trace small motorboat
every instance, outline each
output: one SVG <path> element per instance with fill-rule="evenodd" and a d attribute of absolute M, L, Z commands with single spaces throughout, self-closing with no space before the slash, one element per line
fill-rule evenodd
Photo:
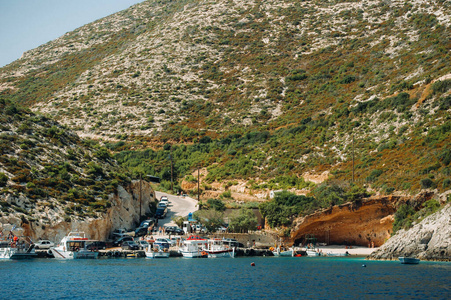
<path fill-rule="evenodd" d="M 402 265 L 403 264 L 419 264 L 420 260 L 421 259 L 410 257 L 400 257 L 398 258 Z"/>
<path fill-rule="evenodd" d="M 153 246 L 153 248 L 150 244 L 146 249 L 145 254 L 147 258 L 169 258 L 170 254 L 169 249 L 159 245 L 158 243 L 154 243 Z"/>
<path fill-rule="evenodd" d="M 204 250 L 208 255 L 209 258 L 228 257 L 235 257 L 235 248 L 233 247 L 229 247 L 228 245 L 224 244 L 224 240 L 222 239 L 210 239 L 209 241 L 208 239 L 208 244 L 207 248 L 204 248 Z"/>

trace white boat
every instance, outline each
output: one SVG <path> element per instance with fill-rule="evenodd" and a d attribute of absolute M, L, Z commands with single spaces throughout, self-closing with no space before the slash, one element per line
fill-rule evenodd
<path fill-rule="evenodd" d="M 1 241 L 0 244 L 0 259 L 28 259 L 37 257 L 37 254 L 35 252 L 34 246 L 27 243 L 16 243 L 9 241 Z"/>
<path fill-rule="evenodd" d="M 349 256 L 349 253 L 347 251 L 344 253 L 338 253 L 328 252 L 327 251 L 326 256 L 335 257 L 340 257 Z"/>
<path fill-rule="evenodd" d="M 63 237 L 60 243 L 57 247 L 51 247 L 50 250 L 56 259 L 94 259 L 98 257 L 98 252 L 92 251 L 86 249 L 87 242 L 92 242 L 86 237 L 84 232 L 70 232 L 67 236 Z"/>
<path fill-rule="evenodd" d="M 207 252 L 209 258 L 228 257 L 235 257 L 235 248 L 233 247 L 229 247 L 228 245 L 224 244 L 224 240 L 222 239 L 210 239 L 207 244 L 207 248 L 203 249 Z"/>
<path fill-rule="evenodd" d="M 294 256 L 294 252 L 293 249 L 283 250 L 279 247 L 275 248 L 271 247 L 271 250 L 274 256 L 281 256 L 288 257 L 292 257 Z"/>
<path fill-rule="evenodd" d="M 208 257 L 208 253 L 204 250 L 208 245 L 208 241 L 205 239 L 203 239 L 198 236 L 190 236 L 189 238 L 184 241 L 182 246 L 180 247 L 179 252 L 186 258 L 197 258 Z"/>
<path fill-rule="evenodd" d="M 400 257 L 398 258 L 402 265 L 403 264 L 418 264 L 420 261 L 420 259 L 411 257 Z"/>
<path fill-rule="evenodd" d="M 145 254 L 147 258 L 169 258 L 170 254 L 169 250 L 167 248 L 163 247 L 162 247 L 158 244 L 154 244 L 152 249 L 152 245 L 149 245 L 146 249 Z"/>

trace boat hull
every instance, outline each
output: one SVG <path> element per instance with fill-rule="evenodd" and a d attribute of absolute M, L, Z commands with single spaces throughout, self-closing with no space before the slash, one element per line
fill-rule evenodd
<path fill-rule="evenodd" d="M 293 252 L 292 250 L 288 250 L 286 251 L 272 251 L 274 256 L 290 257 L 293 256 Z"/>
<path fill-rule="evenodd" d="M 17 252 L 15 248 L 1 248 L 0 251 L 0 259 L 9 259 Z"/>
<path fill-rule="evenodd" d="M 169 258 L 170 254 L 169 252 L 159 251 L 157 252 L 152 251 L 148 252 L 145 252 L 147 258 Z"/>
<path fill-rule="evenodd" d="M 419 264 L 420 260 L 420 259 L 409 257 L 400 257 L 398 258 L 402 265 L 403 264 Z"/>
<path fill-rule="evenodd" d="M 222 251 L 206 251 L 208 255 L 209 258 L 214 258 L 231 257 L 235 257 L 235 254 L 233 250 L 224 250 Z"/>
<path fill-rule="evenodd" d="M 85 250 L 81 250 L 76 252 L 69 251 L 65 251 L 62 249 L 54 248 L 49 249 L 52 253 L 55 259 L 62 259 L 60 260 L 67 259 L 94 259 L 98 258 L 98 252 L 94 252 Z"/>
<path fill-rule="evenodd" d="M 313 257 L 320 256 L 320 253 L 313 250 L 306 250 L 307 256 Z"/>
<path fill-rule="evenodd" d="M 181 251 L 182 256 L 185 258 L 207 258 L 209 254 L 203 251 L 200 252 L 196 251 Z"/>

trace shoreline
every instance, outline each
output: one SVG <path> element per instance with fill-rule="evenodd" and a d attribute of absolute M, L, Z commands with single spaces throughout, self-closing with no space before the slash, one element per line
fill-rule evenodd
<path fill-rule="evenodd" d="M 330 253 L 339 254 L 343 254 L 347 252 L 351 255 L 360 256 L 368 256 L 373 252 L 379 249 L 379 247 L 370 248 L 361 246 L 356 246 L 334 245 L 329 245 L 327 246 L 318 246 L 317 249 L 323 253 L 325 254 Z"/>

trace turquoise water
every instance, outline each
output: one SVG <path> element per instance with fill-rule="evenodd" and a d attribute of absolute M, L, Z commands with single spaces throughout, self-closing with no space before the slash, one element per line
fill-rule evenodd
<path fill-rule="evenodd" d="M 402 265 L 398 262 L 382 261 L 367 261 L 361 258 L 316 258 L 238 257 L 240 258 L 195 259 L 171 258 L 167 259 L 125 258 L 110 259 L 57 261 L 53 259 L 36 259 L 32 261 L 0 261 L 0 299 L 6 299 L 133 299 L 451 299 L 451 263 L 422 262 L 418 265 Z"/>

